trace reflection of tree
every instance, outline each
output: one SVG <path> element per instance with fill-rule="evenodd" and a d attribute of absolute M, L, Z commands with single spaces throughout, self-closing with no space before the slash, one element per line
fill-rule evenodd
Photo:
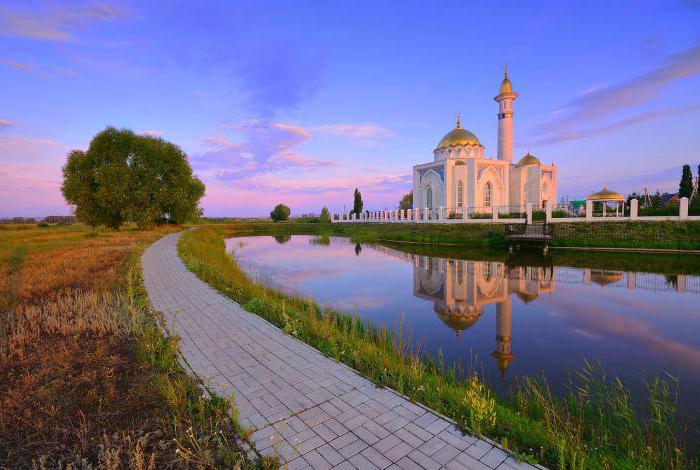
<path fill-rule="evenodd" d="M 329 246 L 330 244 L 330 238 L 327 236 L 318 236 L 310 239 L 310 244 L 314 245 L 318 245 Z"/>
<path fill-rule="evenodd" d="M 283 244 L 286 243 L 291 240 L 291 235 L 275 235 L 274 238 L 279 244 Z"/>
<path fill-rule="evenodd" d="M 355 253 L 358 257 L 359 256 L 362 250 L 361 243 L 360 245 L 359 243 L 355 245 Z"/>
<path fill-rule="evenodd" d="M 676 289 L 678 288 L 678 275 L 665 275 L 666 282 L 671 286 Z"/>

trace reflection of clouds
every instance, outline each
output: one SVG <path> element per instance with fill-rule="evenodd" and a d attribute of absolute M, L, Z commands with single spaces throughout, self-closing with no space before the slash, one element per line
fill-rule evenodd
<path fill-rule="evenodd" d="M 366 295 L 359 295 L 353 294 L 351 299 L 332 301 L 333 305 L 340 310 L 346 311 L 365 310 L 369 310 L 378 308 L 387 305 L 389 302 L 386 297 Z"/>
<path fill-rule="evenodd" d="M 566 312 L 565 317 L 574 324 L 578 330 L 585 331 L 589 335 L 615 339 L 638 346 L 641 350 L 651 351 L 662 357 L 666 357 L 674 361 L 681 363 L 690 368 L 700 371 L 700 350 L 687 344 L 677 342 L 661 336 L 651 325 L 638 319 L 612 314 L 607 311 L 601 310 L 571 299 L 559 299 Z"/>

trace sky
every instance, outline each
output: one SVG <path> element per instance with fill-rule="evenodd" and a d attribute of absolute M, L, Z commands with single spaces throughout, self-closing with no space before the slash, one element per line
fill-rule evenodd
<path fill-rule="evenodd" d="M 394 208 L 403 194 L 411 190 L 411 166 L 432 161 L 432 151 L 441 137 L 453 128 L 459 111 L 463 126 L 478 136 L 488 157 L 496 157 L 497 107 L 495 100 L 506 63 L 518 98 L 515 104 L 515 159 L 529 152 L 559 167 L 559 198 L 577 199 L 605 186 L 618 191 L 677 191 L 682 165 L 688 162 L 696 176 L 700 157 L 700 0 L 582 2 L 578 1 L 400 1 L 391 0 L 181 1 L 2 1 L 0 12 L 0 217 L 68 214 L 70 210 L 61 196 L 62 167 L 70 149 L 86 149 L 92 137 L 109 125 L 170 140 L 185 149 L 194 170 L 207 186 L 202 205 L 206 216 L 264 216 L 280 201 L 290 206 L 293 214 L 351 209 L 354 188 L 360 188 L 367 210 Z"/>

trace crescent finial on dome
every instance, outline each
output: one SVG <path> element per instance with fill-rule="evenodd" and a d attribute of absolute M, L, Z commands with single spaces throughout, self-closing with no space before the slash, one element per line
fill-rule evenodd
<path fill-rule="evenodd" d="M 456 129 L 461 129 L 460 112 L 457 113 Z"/>

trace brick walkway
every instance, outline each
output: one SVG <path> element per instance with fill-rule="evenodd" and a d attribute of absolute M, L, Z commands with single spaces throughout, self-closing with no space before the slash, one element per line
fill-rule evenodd
<path fill-rule="evenodd" d="M 362 469 L 383 468 L 526 469 L 535 468 L 517 461 L 489 442 L 461 433 L 450 422 L 388 389 L 380 388 L 351 369 L 326 357 L 311 347 L 294 339 L 256 315 L 244 311 L 238 304 L 219 294 L 188 271 L 177 255 L 177 243 L 180 233 L 165 236 L 147 249 L 142 258 L 145 284 L 153 307 L 165 314 L 169 327 L 181 336 L 181 350 L 191 369 L 220 395 L 234 394 L 241 424 L 255 430 L 253 437 L 256 447 L 262 454 L 276 454 L 292 468 L 357 468 Z"/>

